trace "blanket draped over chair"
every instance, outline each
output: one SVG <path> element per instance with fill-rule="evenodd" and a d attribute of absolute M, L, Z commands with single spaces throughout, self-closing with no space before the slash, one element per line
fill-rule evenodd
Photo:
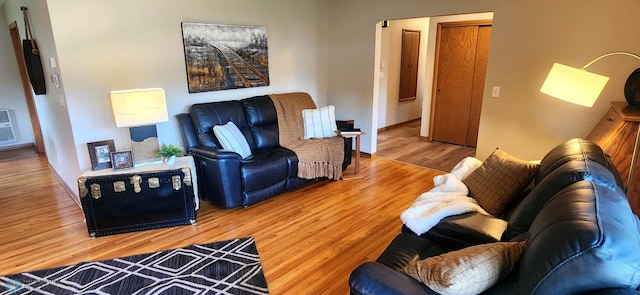
<path fill-rule="evenodd" d="M 316 106 L 310 95 L 306 93 L 299 92 L 297 93 L 275 94 L 269 95 L 275 106 L 277 115 L 280 145 L 293 151 L 297 156 L 299 161 L 298 166 L 298 177 L 306 179 L 312 179 L 321 177 L 325 177 L 336 180 L 342 178 L 342 164 L 344 160 L 344 139 L 340 136 L 317 139 L 304 139 L 304 125 L 302 117 L 302 109 L 315 109 Z"/>

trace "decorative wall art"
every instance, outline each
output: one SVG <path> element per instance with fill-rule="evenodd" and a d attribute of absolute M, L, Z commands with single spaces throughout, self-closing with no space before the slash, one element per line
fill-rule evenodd
<path fill-rule="evenodd" d="M 203 92 L 241 88 L 269 86 L 267 31 L 266 27 L 192 23 L 182 23 L 182 31 L 189 93 Z"/>

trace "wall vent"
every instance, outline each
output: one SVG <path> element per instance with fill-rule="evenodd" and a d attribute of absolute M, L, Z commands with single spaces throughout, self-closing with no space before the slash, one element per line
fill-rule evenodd
<path fill-rule="evenodd" d="M 9 110 L 3 109 L 5 110 L 0 110 L 0 143 L 3 142 L 13 141 L 16 139 L 14 129 L 9 114 Z"/>

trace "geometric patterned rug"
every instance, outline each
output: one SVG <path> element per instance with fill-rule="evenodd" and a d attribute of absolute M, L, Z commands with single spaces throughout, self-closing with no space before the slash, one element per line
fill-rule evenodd
<path fill-rule="evenodd" d="M 182 248 L 95 262 L 84 262 L 74 265 L 4 276 L 0 276 L 0 294 L 119 294 L 269 294 L 256 246 L 253 237 L 249 237 L 201 245 L 193 245 Z"/>

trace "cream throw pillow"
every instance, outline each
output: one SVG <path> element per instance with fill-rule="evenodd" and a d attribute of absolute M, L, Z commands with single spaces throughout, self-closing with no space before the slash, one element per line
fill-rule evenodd
<path fill-rule="evenodd" d="M 474 246 L 413 262 L 404 268 L 405 273 L 426 285 L 434 291 L 444 295 L 455 295 L 478 294 L 488 289 L 510 273 L 519 260 L 524 250 L 525 242 L 497 242 Z"/>
<path fill-rule="evenodd" d="M 302 115 L 304 127 L 304 139 L 332 137 L 337 135 L 337 125 L 335 117 L 335 108 L 332 104 L 328 106 L 316 109 L 306 109 L 302 110 Z"/>
<path fill-rule="evenodd" d="M 470 196 L 476 199 L 481 207 L 491 214 L 495 216 L 499 215 L 519 193 L 521 193 L 533 179 L 539 167 L 539 164 L 521 160 L 497 148 L 481 165 L 462 180 L 469 190 Z"/>
<path fill-rule="evenodd" d="M 239 154 L 244 159 L 251 155 L 251 150 L 249 145 L 246 139 L 242 133 L 235 124 L 231 121 L 230 121 L 224 125 L 217 125 L 213 127 L 213 131 L 216 137 L 220 143 L 223 149 L 235 152 Z"/>

